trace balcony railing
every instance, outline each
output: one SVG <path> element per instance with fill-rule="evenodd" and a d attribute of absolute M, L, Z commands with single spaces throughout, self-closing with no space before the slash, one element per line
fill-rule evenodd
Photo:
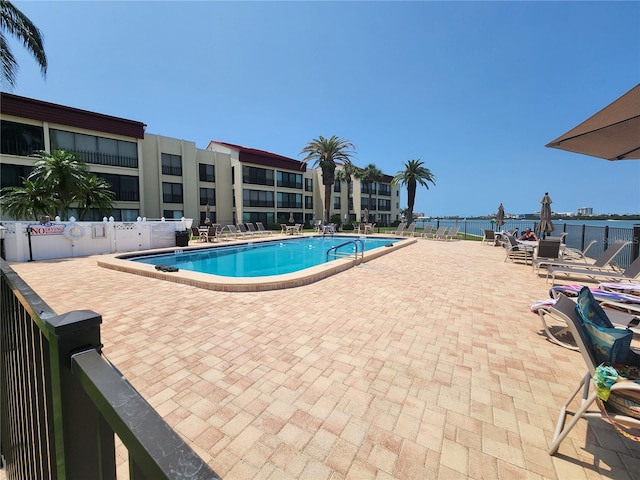
<path fill-rule="evenodd" d="M 115 434 L 128 450 L 130 479 L 140 480 L 188 478 L 192 480 L 209 480 L 220 478 L 174 431 L 125 379 L 119 371 L 102 357 L 100 333 L 101 316 L 95 312 L 83 310 L 56 315 L 3 260 L 1 260 L 0 298 L 2 309 L 0 315 L 0 452 L 7 480 L 41 479 L 66 480 L 99 479 L 116 480 Z"/>

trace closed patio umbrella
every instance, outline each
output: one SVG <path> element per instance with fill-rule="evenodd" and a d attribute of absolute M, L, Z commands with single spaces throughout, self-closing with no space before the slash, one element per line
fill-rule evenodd
<path fill-rule="evenodd" d="M 537 230 L 543 238 L 549 233 L 553 231 L 554 227 L 551 221 L 551 205 L 552 201 L 547 192 L 541 200 L 542 205 L 540 215 L 540 222 L 538 225 Z"/>
<path fill-rule="evenodd" d="M 556 148 L 601 158 L 612 161 L 626 159 L 640 159 L 640 83 L 632 89 L 604 108 L 571 130 L 546 145 L 548 147 Z"/>
<path fill-rule="evenodd" d="M 505 214 L 503 204 L 501 203 L 498 208 L 498 211 L 496 215 L 496 224 L 499 228 L 501 227 L 505 224 L 504 220 L 504 216 Z"/>
<path fill-rule="evenodd" d="M 364 223 L 368 223 L 369 221 L 369 212 L 368 208 L 365 208 L 364 211 Z"/>
<path fill-rule="evenodd" d="M 208 203 L 206 206 L 206 213 L 204 222 L 206 226 L 211 224 L 210 211 L 210 206 Z"/>

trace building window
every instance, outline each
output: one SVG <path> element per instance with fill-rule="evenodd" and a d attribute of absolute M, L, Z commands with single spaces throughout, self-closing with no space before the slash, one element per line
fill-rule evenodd
<path fill-rule="evenodd" d="M 111 211 L 111 216 L 113 216 L 116 221 L 135 222 L 139 216 L 139 209 L 115 209 Z"/>
<path fill-rule="evenodd" d="M 378 195 L 385 196 L 391 196 L 391 186 L 388 184 L 378 184 Z"/>
<path fill-rule="evenodd" d="M 302 175 L 293 173 L 277 171 L 277 183 L 278 187 L 284 187 L 302 189 Z"/>
<path fill-rule="evenodd" d="M 341 206 L 341 199 L 339 196 L 335 196 L 334 198 L 333 205 L 333 209 L 336 210 L 340 210 Z"/>
<path fill-rule="evenodd" d="M 273 192 L 269 191 L 253 190 L 247 189 L 243 189 L 243 207 L 267 207 L 271 208 L 274 207 L 274 196 Z"/>
<path fill-rule="evenodd" d="M 50 129 L 51 150 L 65 150 L 73 152 L 82 160 L 87 163 L 132 168 L 138 168 L 138 160 L 137 143 L 94 136 L 53 129 Z"/>
<path fill-rule="evenodd" d="M 277 197 L 277 208 L 302 208 L 302 195 L 294 193 L 288 193 L 278 192 Z"/>
<path fill-rule="evenodd" d="M 96 171 L 95 175 L 101 177 L 111 185 L 111 189 L 115 194 L 115 201 L 127 201 L 131 202 L 133 201 L 137 202 L 140 200 L 139 187 L 139 178 L 134 176 L 117 175 L 113 174 L 97 173 Z"/>
<path fill-rule="evenodd" d="M 182 176 L 182 158 L 180 155 L 176 155 L 164 153 L 161 154 L 162 168 L 162 174 L 167 175 Z"/>
<path fill-rule="evenodd" d="M 390 211 L 391 209 L 391 201 L 386 199 L 378 199 L 378 210 L 383 211 Z"/>
<path fill-rule="evenodd" d="M 181 210 L 163 210 L 163 217 L 166 219 L 171 219 L 178 220 L 182 218 L 183 216 L 183 211 Z"/>
<path fill-rule="evenodd" d="M 207 182 L 215 182 L 215 166 L 210 164 L 205 164 L 199 163 L 199 180 Z"/>
<path fill-rule="evenodd" d="M 376 199 L 371 199 L 371 205 L 369 205 L 369 199 L 365 197 L 361 199 L 361 208 L 363 209 L 367 208 L 370 211 L 376 210 Z"/>
<path fill-rule="evenodd" d="M 1 141 L 1 153 L 10 155 L 29 156 L 33 154 L 37 151 L 44 150 L 44 131 L 42 127 L 24 124 L 2 120 L 0 137 Z"/>
<path fill-rule="evenodd" d="M 305 196 L 305 209 L 313 209 L 313 197 L 311 196 Z"/>
<path fill-rule="evenodd" d="M 215 189 L 211 188 L 200 188 L 200 205 L 204 205 L 215 206 L 216 204 L 215 193 Z"/>
<path fill-rule="evenodd" d="M 305 191 L 310 192 L 314 191 L 313 190 L 313 179 L 309 178 L 305 178 Z"/>
<path fill-rule="evenodd" d="M 7 164 L 2 163 L 0 166 L 0 188 L 18 186 L 23 186 L 24 180 L 28 177 L 32 170 L 32 166 L 27 166 Z"/>
<path fill-rule="evenodd" d="M 182 184 L 174 183 L 162 182 L 163 194 L 163 203 L 182 203 L 183 201 Z"/>
<path fill-rule="evenodd" d="M 252 184 L 274 186 L 274 174 L 273 170 L 247 166 L 243 166 L 243 183 Z"/>
<path fill-rule="evenodd" d="M 361 193 L 366 194 L 376 194 L 375 182 L 367 183 L 366 182 L 361 184 Z"/>
<path fill-rule="evenodd" d="M 335 180 L 334 183 L 334 192 L 339 193 L 337 192 L 341 192 L 341 182 L 339 180 Z"/>

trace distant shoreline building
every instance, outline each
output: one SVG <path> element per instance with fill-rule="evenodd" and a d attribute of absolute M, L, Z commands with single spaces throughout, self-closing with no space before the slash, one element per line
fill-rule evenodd
<path fill-rule="evenodd" d="M 0 187 L 20 186 L 31 171 L 36 161 L 32 154 L 38 151 L 68 150 L 73 152 L 87 164 L 90 172 L 107 180 L 115 194 L 114 210 L 109 214 L 119 221 L 135 221 L 138 217 L 178 219 L 184 216 L 203 223 L 208 209 L 211 222 L 224 225 L 260 221 L 267 225 L 286 223 L 292 215 L 296 223 L 310 223 L 323 218 L 324 190 L 320 169 L 309 169 L 301 161 L 258 149 L 211 140 L 206 149 L 198 149 L 194 142 L 147 133 L 144 123 L 0 92 L 1 147 L 0 152 Z M 384 226 L 400 219 L 400 187 L 391 185 L 392 175 L 383 175 L 380 181 L 370 184 L 354 178 L 349 185 L 336 181 L 333 187 L 329 216 L 339 215 L 342 222 L 361 221 L 367 208 L 370 220 Z M 103 212 L 91 211 L 85 220 L 102 220 Z"/>
<path fill-rule="evenodd" d="M 577 215 L 580 216 L 592 216 L 593 214 L 593 208 L 589 207 L 583 207 L 577 209 Z"/>

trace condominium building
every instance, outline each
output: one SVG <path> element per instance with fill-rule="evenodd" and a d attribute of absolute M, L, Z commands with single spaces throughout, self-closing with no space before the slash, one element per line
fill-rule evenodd
<path fill-rule="evenodd" d="M 87 164 L 90 171 L 108 181 L 115 194 L 114 210 L 108 214 L 117 220 L 134 221 L 139 217 L 172 219 L 184 217 L 193 218 L 202 223 L 208 215 L 212 222 L 224 224 L 260 221 L 267 225 L 287 222 L 292 216 L 296 223 L 309 223 L 322 218 L 324 193 L 320 169 L 312 169 L 300 161 L 265 151 L 219 141 L 211 141 L 205 150 L 197 148 L 194 142 L 147 133 L 144 123 L 14 95 L 2 92 L 0 102 L 1 139 L 0 162 L 0 187 L 21 185 L 35 164 L 34 151 L 70 150 Z M 350 184 L 335 182 L 329 215 L 339 215 L 342 222 L 360 220 L 367 214 L 370 221 L 387 225 L 400 218 L 400 189 L 390 185 L 392 176 L 384 175 L 380 180 L 371 184 L 355 179 Z M 84 220 L 100 220 L 107 212 L 92 211 Z M 0 219 L 9 219 L 5 213 L 0 212 Z"/>

